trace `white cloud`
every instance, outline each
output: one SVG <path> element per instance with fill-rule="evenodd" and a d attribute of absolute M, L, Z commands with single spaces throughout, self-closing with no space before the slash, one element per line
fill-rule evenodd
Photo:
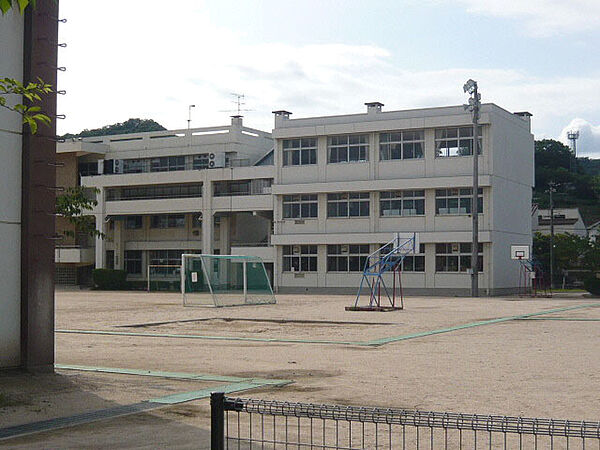
<path fill-rule="evenodd" d="M 593 158 L 600 158 L 600 125 L 594 125 L 582 118 L 574 118 L 562 131 L 560 137 L 561 141 L 568 145 L 570 144 L 567 134 L 571 131 L 579 131 L 579 138 L 577 141 L 577 155 Z"/>
<path fill-rule="evenodd" d="M 443 70 L 421 71 L 407 70 L 392 63 L 392 57 L 387 49 L 372 45 L 325 44 L 321 45 L 249 44 L 243 35 L 214 26 L 195 2 L 190 3 L 190 14 L 183 16 L 174 8 L 157 15 L 123 2 L 122 7 L 131 9 L 117 15 L 112 14 L 111 8 L 100 8 L 91 18 L 86 2 L 63 0 L 61 6 L 65 4 L 76 13 L 77 21 L 72 20 L 61 26 L 61 33 L 70 46 L 61 51 L 60 65 L 68 66 L 67 73 L 60 73 L 59 88 L 68 90 L 68 95 L 60 98 L 59 113 L 67 113 L 68 119 L 59 123 L 61 133 L 97 127 L 134 117 L 151 118 L 171 129 L 186 127 L 188 104 L 195 104 L 192 126 L 210 126 L 228 123 L 230 113 L 221 111 L 233 109 L 230 92 L 246 93 L 246 107 L 254 110 L 245 113 L 245 124 L 269 131 L 273 126 L 272 109 L 289 109 L 295 117 L 362 112 L 364 101 L 382 101 L 386 110 L 460 104 L 467 100 L 461 89 L 466 79 L 473 78 L 479 82 L 484 102 L 493 102 L 511 111 L 527 110 L 533 113 L 534 134 L 555 138 L 563 125 L 576 116 L 592 117 L 600 112 L 600 74 L 583 77 L 563 77 L 537 78 L 519 70 L 454 68 Z M 139 20 L 129 20 L 135 12 Z"/>
<path fill-rule="evenodd" d="M 559 34 L 586 31 L 600 28 L 600 2 L 596 0 L 451 0 L 466 5 L 469 12 L 489 16 L 516 19 L 522 22 L 526 30 L 532 35 L 544 37 Z"/>

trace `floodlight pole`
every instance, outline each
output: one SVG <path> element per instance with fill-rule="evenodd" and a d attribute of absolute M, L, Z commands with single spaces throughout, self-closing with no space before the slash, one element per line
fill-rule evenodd
<path fill-rule="evenodd" d="M 550 288 L 552 292 L 554 285 L 554 210 L 553 193 L 556 192 L 556 184 L 553 182 L 549 182 L 549 189 L 548 189 L 550 205 Z"/>
<path fill-rule="evenodd" d="M 479 257 L 478 254 L 479 243 L 478 236 L 478 198 L 479 185 L 478 180 L 479 130 L 480 96 L 478 92 L 478 86 L 476 81 L 472 80 L 468 80 L 464 87 L 464 91 L 470 93 L 469 105 L 465 106 L 472 111 L 473 131 L 473 165 L 472 198 L 471 210 L 472 220 L 472 241 L 471 264 L 471 297 L 479 297 L 478 278 Z"/>
<path fill-rule="evenodd" d="M 196 106 L 194 105 L 193 104 L 188 106 L 188 116 L 187 125 L 188 131 L 191 127 L 191 110 Z"/>

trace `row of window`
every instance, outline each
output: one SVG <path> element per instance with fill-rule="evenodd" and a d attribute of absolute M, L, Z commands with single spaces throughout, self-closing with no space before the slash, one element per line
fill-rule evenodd
<path fill-rule="evenodd" d="M 391 216 L 412 216 L 425 214 L 425 190 L 397 190 L 379 192 L 380 206 L 380 215 L 384 217 Z M 327 195 L 327 217 L 364 217 L 369 216 L 370 202 L 370 195 L 367 191 L 358 193 L 336 193 Z M 436 215 L 471 214 L 472 192 L 472 188 L 436 189 Z M 309 195 L 283 195 L 283 218 L 293 218 L 298 219 L 318 217 L 318 199 L 316 194 Z M 480 187 L 478 194 L 478 212 L 483 213 L 483 189 Z"/>
<path fill-rule="evenodd" d="M 163 172 L 168 171 L 196 170 L 205 169 L 209 167 L 211 159 L 211 154 L 207 153 L 202 154 L 166 156 L 162 157 L 146 158 L 134 158 L 119 160 L 104 160 L 103 165 L 103 174 L 123 173 L 125 174 L 134 173 Z M 78 166 L 80 176 L 98 175 L 98 161 L 80 162 Z"/>
<path fill-rule="evenodd" d="M 202 197 L 202 183 L 194 183 L 192 184 L 180 184 L 158 185 L 112 188 L 108 188 L 106 194 L 107 201 L 139 200 L 148 199 L 160 199 L 181 198 Z"/>
<path fill-rule="evenodd" d="M 379 133 L 379 160 L 423 159 L 425 143 L 424 130 Z M 369 134 L 330 136 L 327 139 L 327 163 L 366 162 L 369 158 Z M 474 139 L 473 138 L 473 127 L 454 127 L 435 130 L 435 143 L 436 157 L 468 156 L 473 154 Z M 310 138 L 288 139 L 283 140 L 282 147 L 283 165 L 288 166 L 317 164 L 317 137 Z M 478 140 L 478 154 L 481 154 L 482 140 L 482 132 L 480 126 Z"/>
<path fill-rule="evenodd" d="M 159 215 L 150 215 L 150 228 L 156 229 L 177 228 L 185 228 L 185 214 L 159 214 Z M 143 228 L 143 216 L 139 215 L 130 215 L 125 217 L 124 222 L 124 228 L 128 230 L 135 230 Z M 201 226 L 201 220 L 198 219 L 198 216 L 194 215 L 193 218 L 192 227 L 196 228 Z M 114 230 L 114 221 L 111 221 L 109 229 Z"/>
<path fill-rule="evenodd" d="M 367 259 L 371 252 L 369 244 L 351 244 L 347 245 L 327 245 L 327 272 L 360 272 L 364 270 Z M 465 272 L 471 268 L 471 243 L 443 243 L 436 245 L 436 272 Z M 282 268 L 283 272 L 317 272 L 318 268 L 317 245 L 289 245 L 283 247 Z M 402 262 L 402 272 L 425 272 L 425 249 L 424 244 L 420 244 L 418 253 L 406 256 Z M 483 272 L 483 245 L 479 244 L 478 253 L 479 271 Z"/>
<path fill-rule="evenodd" d="M 193 251 L 179 250 L 153 250 L 149 252 L 149 265 L 181 265 L 181 255 L 184 253 L 189 253 Z M 137 275 L 142 274 L 142 250 L 124 250 L 124 269 L 128 274 Z M 114 250 L 106 250 L 106 266 L 111 269 L 114 268 Z M 163 270 L 162 274 L 169 275 L 176 273 L 176 271 L 171 268 L 162 268 Z"/>

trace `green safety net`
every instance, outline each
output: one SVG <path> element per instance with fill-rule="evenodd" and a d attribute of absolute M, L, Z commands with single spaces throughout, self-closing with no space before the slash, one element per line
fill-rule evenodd
<path fill-rule="evenodd" d="M 276 303 L 267 271 L 261 258 L 250 256 L 218 255 L 183 255 L 184 279 L 183 299 L 185 305 L 203 305 L 228 306 L 250 304 L 261 304 Z"/>

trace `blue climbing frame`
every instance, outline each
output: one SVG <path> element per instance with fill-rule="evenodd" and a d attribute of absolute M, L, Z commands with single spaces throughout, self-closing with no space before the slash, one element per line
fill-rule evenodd
<path fill-rule="evenodd" d="M 367 257 L 356 298 L 354 306 L 346 307 L 347 311 L 385 311 L 400 310 L 404 308 L 402 283 L 401 279 L 402 271 L 402 262 L 407 255 L 415 253 L 418 247 L 418 233 L 397 233 L 393 239 Z M 365 306 L 359 306 L 363 288 L 369 293 L 369 303 Z M 392 282 L 391 293 L 383 278 L 387 273 L 392 273 Z M 389 305 L 382 305 L 382 296 L 388 300 Z M 399 295 L 397 303 L 397 292 L 399 288 Z"/>

